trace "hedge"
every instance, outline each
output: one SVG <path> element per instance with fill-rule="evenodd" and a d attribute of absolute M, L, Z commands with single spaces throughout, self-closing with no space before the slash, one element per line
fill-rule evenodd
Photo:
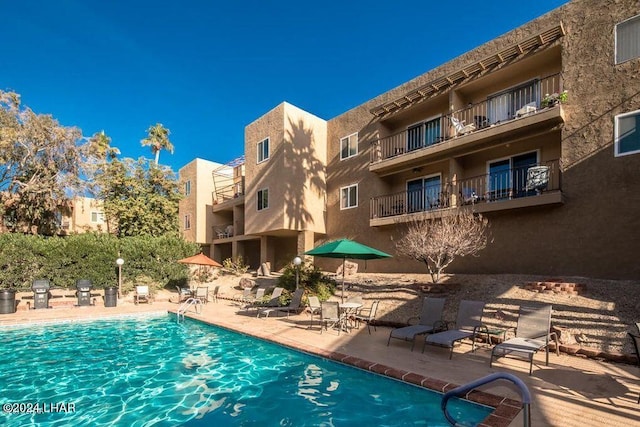
<path fill-rule="evenodd" d="M 130 237 L 120 238 L 107 234 L 94 233 L 78 234 L 62 237 L 48 237 L 8 233 L 0 234 L 0 289 L 29 290 L 34 279 L 49 278 L 53 287 L 75 289 L 75 283 L 79 278 L 92 280 L 94 288 L 99 289 L 109 286 L 117 286 L 117 267 L 114 261 L 120 256 L 125 262 L 122 268 L 123 282 L 123 290 L 132 289 L 136 283 L 151 284 L 154 288 L 169 287 L 186 284 L 188 277 L 188 267 L 175 261 L 196 254 L 200 251 L 199 245 L 174 237 Z"/>

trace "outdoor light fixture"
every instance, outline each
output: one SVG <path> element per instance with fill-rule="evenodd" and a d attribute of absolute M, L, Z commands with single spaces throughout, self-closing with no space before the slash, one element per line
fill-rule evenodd
<path fill-rule="evenodd" d="M 296 269 L 296 290 L 298 289 L 299 285 L 299 269 L 302 262 L 302 259 L 298 256 L 296 256 L 293 260 L 293 264 L 295 265 Z"/>
<path fill-rule="evenodd" d="M 124 260 L 123 259 L 119 257 L 116 261 L 116 265 L 118 266 L 118 298 L 121 298 L 122 293 L 121 289 L 122 285 L 122 265 L 124 264 Z"/>

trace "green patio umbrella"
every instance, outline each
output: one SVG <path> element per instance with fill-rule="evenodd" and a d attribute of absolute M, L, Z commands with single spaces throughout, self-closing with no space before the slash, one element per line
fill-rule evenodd
<path fill-rule="evenodd" d="M 345 266 L 345 262 L 347 258 L 352 259 L 362 259 L 367 260 L 393 257 L 384 252 L 349 239 L 340 239 L 324 244 L 306 252 L 305 255 L 309 255 L 328 258 L 338 258 L 343 260 L 342 283 L 342 294 L 341 298 L 344 303 L 344 288 Z"/>

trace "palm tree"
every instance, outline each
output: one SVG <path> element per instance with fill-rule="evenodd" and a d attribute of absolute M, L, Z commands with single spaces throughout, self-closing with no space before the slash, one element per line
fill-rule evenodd
<path fill-rule="evenodd" d="M 142 146 L 150 146 L 153 154 L 155 155 L 155 164 L 158 165 L 160 152 L 163 148 L 173 154 L 174 147 L 169 139 L 170 131 L 160 123 L 156 123 L 155 125 L 147 129 L 148 136 L 141 141 Z"/>

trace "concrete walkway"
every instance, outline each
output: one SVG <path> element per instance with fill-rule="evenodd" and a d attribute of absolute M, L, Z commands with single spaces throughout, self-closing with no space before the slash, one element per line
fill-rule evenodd
<path fill-rule="evenodd" d="M 532 426 L 587 426 L 640 425 L 640 406 L 637 402 L 640 391 L 640 369 L 636 366 L 590 360 L 573 356 L 551 354 L 549 367 L 544 365 L 544 353 L 536 355 L 533 376 L 528 376 L 528 362 L 516 359 L 500 359 L 489 369 L 490 349 L 482 347 L 472 354 L 470 344 L 463 344 L 455 349 L 452 360 L 448 359 L 448 349 L 428 346 L 423 355 L 421 343 L 411 352 L 409 343 L 394 339 L 387 348 L 388 328 L 379 328 L 368 335 L 366 327 L 339 334 L 334 330 L 321 332 L 317 324 L 310 329 L 310 316 L 306 314 L 276 317 L 272 314 L 268 317 L 257 318 L 255 312 L 247 313 L 231 301 L 222 300 L 205 304 L 201 314 L 190 313 L 190 317 L 321 355 L 339 352 L 357 365 L 367 360 L 366 367 L 384 365 L 392 367 L 406 379 L 415 383 L 417 378 L 428 377 L 436 380 L 432 384 L 463 384 L 495 372 L 509 372 L 521 378 L 528 386 L 533 396 L 532 413 Z M 176 311 L 179 305 L 169 302 L 156 302 L 152 304 L 135 305 L 121 302 L 118 307 L 76 307 L 22 311 L 12 314 L 0 315 L 0 326 L 5 325 L 79 318 L 95 318 L 155 311 Z M 505 381 L 482 389 L 488 393 L 520 401 L 517 390 Z M 500 421 L 500 414 L 489 424 L 523 426 L 522 412 L 512 421 Z"/>

